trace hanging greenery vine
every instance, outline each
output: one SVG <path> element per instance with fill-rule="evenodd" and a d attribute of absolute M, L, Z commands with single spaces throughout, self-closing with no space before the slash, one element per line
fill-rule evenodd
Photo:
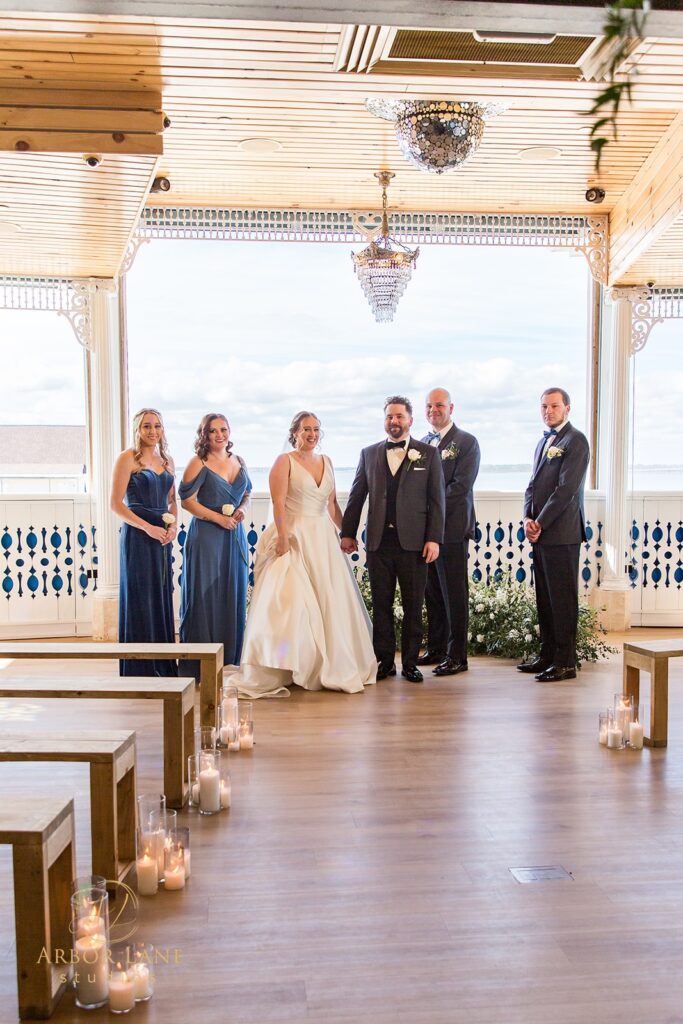
<path fill-rule="evenodd" d="M 610 140 L 617 140 L 617 116 L 623 100 L 631 102 L 632 88 L 632 72 L 618 77 L 619 69 L 630 54 L 635 43 L 645 37 L 645 28 L 650 7 L 650 0 L 618 0 L 607 7 L 607 17 L 603 27 L 603 37 L 602 47 L 611 47 L 610 63 L 607 72 L 607 86 L 595 99 L 588 115 L 599 115 L 592 125 L 590 135 L 590 147 L 595 154 L 595 172 L 599 172 L 603 150 Z"/>

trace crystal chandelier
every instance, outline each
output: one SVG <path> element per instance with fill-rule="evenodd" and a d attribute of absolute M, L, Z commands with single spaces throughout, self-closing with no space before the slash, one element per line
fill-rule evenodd
<path fill-rule="evenodd" d="M 387 208 L 387 188 L 394 174 L 388 170 L 375 173 L 382 188 L 382 222 L 380 232 L 362 252 L 351 254 L 356 274 L 377 322 L 392 322 L 399 301 L 409 283 L 420 249 L 410 250 L 389 235 Z"/>

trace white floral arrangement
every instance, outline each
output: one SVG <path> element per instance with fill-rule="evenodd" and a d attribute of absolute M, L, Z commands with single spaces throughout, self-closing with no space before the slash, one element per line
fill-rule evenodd
<path fill-rule="evenodd" d="M 161 515 L 162 520 L 167 530 L 176 522 L 176 518 L 172 513 L 166 512 Z"/>
<path fill-rule="evenodd" d="M 441 455 L 442 460 L 448 460 L 455 459 L 460 453 L 460 449 L 453 443 L 452 443 L 442 450 Z"/>
<path fill-rule="evenodd" d="M 564 449 L 560 447 L 550 446 L 547 451 L 546 456 L 548 459 L 552 459 L 562 457 L 564 453 Z"/>
<path fill-rule="evenodd" d="M 228 517 L 232 516 L 235 510 L 235 504 L 227 503 L 223 505 L 221 510 L 222 514 Z"/>

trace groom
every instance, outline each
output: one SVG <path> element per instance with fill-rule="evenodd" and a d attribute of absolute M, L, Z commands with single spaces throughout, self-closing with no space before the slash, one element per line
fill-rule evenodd
<path fill-rule="evenodd" d="M 402 676 L 412 682 L 422 682 L 423 677 L 416 665 L 422 638 L 422 609 L 428 564 L 437 559 L 444 530 L 444 484 L 440 461 L 436 449 L 410 437 L 409 430 L 413 422 L 411 401 L 402 396 L 390 396 L 384 405 L 386 440 L 363 449 L 342 522 L 341 547 L 347 555 L 359 549 L 356 537 L 365 500 L 369 496 L 366 536 L 367 561 L 373 606 L 373 645 L 378 662 L 377 681 L 396 674 L 394 659 L 396 644 L 393 617 L 393 606 L 397 580 L 399 584 L 404 615 L 401 642 Z"/>

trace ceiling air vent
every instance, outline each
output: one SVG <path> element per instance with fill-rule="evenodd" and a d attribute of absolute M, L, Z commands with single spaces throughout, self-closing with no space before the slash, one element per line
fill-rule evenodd
<path fill-rule="evenodd" d="M 601 40 L 595 36 L 545 35 L 534 36 L 478 31 L 473 32 L 412 29 L 387 29 L 376 26 L 346 26 L 342 35 L 335 63 L 336 70 L 354 73 L 365 73 L 449 77 L 519 78 L 549 80 L 579 80 L 586 77 L 584 65 L 599 48 Z"/>

